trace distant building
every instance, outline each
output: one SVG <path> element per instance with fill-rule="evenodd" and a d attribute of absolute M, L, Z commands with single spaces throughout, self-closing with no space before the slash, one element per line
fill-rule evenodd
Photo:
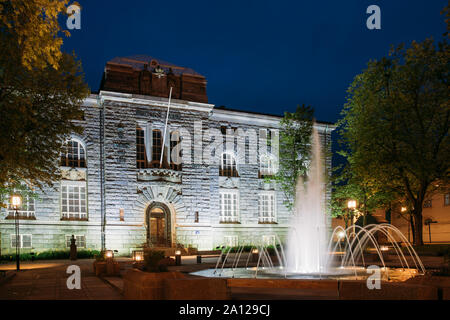
<path fill-rule="evenodd" d="M 264 182 L 264 176 L 271 175 L 276 171 L 278 158 L 276 147 L 280 117 L 276 116 L 220 108 L 208 103 L 205 78 L 191 69 L 181 67 L 146 56 L 135 56 L 124 58 L 115 58 L 106 64 L 100 92 L 89 96 L 84 102 L 83 136 L 73 135 L 61 157 L 62 180 L 55 183 L 55 188 L 37 192 L 38 199 L 24 197 L 24 205 L 20 212 L 20 244 L 22 252 L 69 249 L 71 234 L 76 236 L 78 248 L 100 249 L 104 240 L 107 249 L 114 249 L 125 255 L 144 244 L 156 247 L 192 246 L 202 250 L 208 250 L 220 245 L 250 244 L 257 237 L 272 245 L 279 236 L 282 240 L 286 237 L 290 213 L 283 204 L 284 196 L 275 184 Z M 2 209 L 0 215 L 1 254 L 13 253 L 15 245 L 13 210 Z M 316 125 L 323 144 L 330 148 L 332 124 L 317 121 Z M 166 125 L 170 87 L 172 87 L 172 97 Z M 224 145 L 217 143 L 227 136 L 231 137 Z M 331 159 L 327 159 L 327 166 L 331 167 Z"/>

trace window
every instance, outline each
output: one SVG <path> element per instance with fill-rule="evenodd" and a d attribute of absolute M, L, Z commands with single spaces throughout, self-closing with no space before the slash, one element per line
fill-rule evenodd
<path fill-rule="evenodd" d="M 275 235 L 263 235 L 262 240 L 264 246 L 275 246 L 276 241 L 274 240 L 276 239 Z"/>
<path fill-rule="evenodd" d="M 270 194 L 269 193 L 265 194 L 260 194 L 259 197 L 259 223 L 275 223 L 276 221 L 275 210 L 275 198 L 274 194 Z"/>
<path fill-rule="evenodd" d="M 446 193 L 445 195 L 444 193 L 444 206 L 449 206 L 450 204 L 450 193 Z"/>
<path fill-rule="evenodd" d="M 262 178 L 266 176 L 271 176 L 275 174 L 276 173 L 275 158 L 273 155 L 267 154 L 262 156 L 261 155 L 260 164 L 260 168 L 259 177 Z"/>
<path fill-rule="evenodd" d="M 142 128 L 138 127 L 136 129 L 136 167 L 139 169 L 144 168 L 148 168 L 148 160 L 146 154 L 144 131 Z"/>
<path fill-rule="evenodd" d="M 220 221 L 223 222 L 237 222 L 239 221 L 238 212 L 238 196 L 236 192 L 224 192 L 220 194 L 221 198 L 221 214 Z"/>
<path fill-rule="evenodd" d="M 18 211 L 18 215 L 19 219 L 31 219 L 35 218 L 35 200 L 31 194 L 31 190 L 27 186 L 25 192 L 21 192 L 22 200 L 22 204 Z M 14 218 L 15 216 L 15 211 L 13 207 L 9 204 L 9 198 L 7 203 L 8 213 L 8 218 Z M 18 190 L 14 189 L 14 192 L 19 192 Z"/>
<path fill-rule="evenodd" d="M 67 142 L 61 154 L 61 166 L 72 167 L 78 167 L 82 168 L 86 167 L 86 155 L 85 150 L 83 146 L 80 141 L 73 139 Z"/>
<path fill-rule="evenodd" d="M 181 166 L 181 157 L 180 153 L 181 147 L 181 140 L 180 135 L 178 131 L 175 131 L 171 133 L 170 147 L 170 168 L 174 170 L 180 171 L 182 167 Z"/>
<path fill-rule="evenodd" d="M 231 236 L 224 236 L 224 238 L 225 246 L 230 247 L 237 247 L 238 245 L 238 237 L 237 235 L 233 235 Z"/>
<path fill-rule="evenodd" d="M 77 248 L 86 248 L 86 237 L 83 235 L 74 235 L 74 236 L 76 240 L 75 245 L 76 243 Z M 66 235 L 66 247 L 70 248 L 71 240 L 72 235 Z"/>
<path fill-rule="evenodd" d="M 429 200 L 425 200 L 423 206 L 425 208 L 431 208 L 432 206 L 432 201 L 431 199 Z"/>
<path fill-rule="evenodd" d="M 153 130 L 152 133 L 152 162 L 151 162 L 154 167 L 156 166 L 159 167 L 162 150 L 162 135 L 160 130 Z"/>
<path fill-rule="evenodd" d="M 23 234 L 19 235 L 19 247 L 22 248 L 31 248 L 32 246 L 32 236 L 29 234 Z M 16 235 L 11 235 L 11 247 L 14 248 L 16 247 Z"/>
<path fill-rule="evenodd" d="M 239 176 L 237 170 L 235 156 L 230 153 L 225 152 L 222 155 L 220 170 L 219 174 L 220 176 L 237 177 Z"/>
<path fill-rule="evenodd" d="M 86 189 L 85 185 L 77 184 L 67 184 L 61 186 L 61 205 L 62 219 L 75 220 L 87 220 Z"/>

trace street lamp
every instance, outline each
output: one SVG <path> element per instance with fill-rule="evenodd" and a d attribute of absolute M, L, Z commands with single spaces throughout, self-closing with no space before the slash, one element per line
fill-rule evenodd
<path fill-rule="evenodd" d="M 21 196 L 17 194 L 12 194 L 11 197 L 10 201 L 11 205 L 15 212 L 15 224 L 16 254 L 16 270 L 20 272 L 20 249 L 19 244 L 20 240 L 19 227 L 19 221 L 18 210 L 21 206 L 22 200 Z"/>
<path fill-rule="evenodd" d="M 355 220 L 354 222 L 353 211 L 356 207 L 356 201 L 354 200 L 349 200 L 347 204 L 348 213 L 350 216 L 350 210 L 352 210 L 353 233 L 355 236 L 356 229 L 355 225 L 356 221 Z"/>

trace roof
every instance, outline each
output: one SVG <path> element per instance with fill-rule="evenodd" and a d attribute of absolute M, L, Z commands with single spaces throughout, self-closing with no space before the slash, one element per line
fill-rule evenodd
<path fill-rule="evenodd" d="M 178 75 L 185 74 L 204 77 L 191 68 L 181 67 L 169 62 L 164 61 L 148 55 L 133 55 L 126 57 L 117 57 L 107 62 L 110 63 L 130 66 L 134 69 L 139 70 L 143 70 L 146 64 L 149 68 L 153 68 L 159 66 L 167 73 L 171 68 L 173 73 Z"/>
<path fill-rule="evenodd" d="M 274 117 L 278 118 L 280 119 L 284 117 L 284 115 L 280 115 L 265 113 L 253 111 L 244 110 L 234 109 L 223 106 L 218 106 L 220 107 L 214 107 L 214 110 L 221 110 L 234 112 L 239 113 L 243 113 L 259 115 Z M 327 121 L 323 121 L 315 119 L 315 122 L 318 123 L 322 124 L 335 126 L 336 124 L 332 122 Z"/>

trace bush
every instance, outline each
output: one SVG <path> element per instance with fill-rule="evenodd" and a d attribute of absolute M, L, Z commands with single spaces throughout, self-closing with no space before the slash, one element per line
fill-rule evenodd
<path fill-rule="evenodd" d="M 28 253 L 24 253 L 20 254 L 20 261 L 28 261 L 32 260 L 33 255 L 35 260 L 49 260 L 70 259 L 70 251 L 66 250 L 48 250 L 44 251 L 34 254 Z M 94 258 L 95 256 L 100 254 L 100 251 L 96 250 L 79 250 L 77 253 L 77 259 L 85 259 Z M 15 254 L 4 255 L 0 256 L 0 261 L 15 261 Z"/>
<path fill-rule="evenodd" d="M 145 249 L 144 252 L 144 269 L 149 272 L 162 272 L 167 271 L 167 266 L 163 264 L 159 264 L 161 263 L 159 262 L 165 258 L 164 253 L 164 251 L 160 251 L 151 249 Z"/>

